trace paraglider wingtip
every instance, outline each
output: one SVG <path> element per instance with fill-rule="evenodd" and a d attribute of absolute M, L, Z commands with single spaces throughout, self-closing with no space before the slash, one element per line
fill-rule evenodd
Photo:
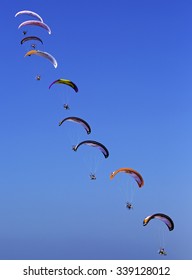
<path fill-rule="evenodd" d="M 113 171 L 110 175 L 110 179 L 113 179 L 114 175 L 114 173 Z"/>
<path fill-rule="evenodd" d="M 147 224 L 145 220 L 143 222 L 143 226 L 146 226 Z"/>

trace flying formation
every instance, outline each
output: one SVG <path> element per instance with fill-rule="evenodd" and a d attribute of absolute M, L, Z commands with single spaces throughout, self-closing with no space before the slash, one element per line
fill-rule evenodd
<path fill-rule="evenodd" d="M 21 10 L 15 14 L 15 17 L 23 18 L 21 17 L 26 16 L 29 18 L 19 24 L 18 29 L 22 31 L 24 38 L 20 41 L 20 45 L 26 44 L 26 42 L 31 42 L 31 49 L 27 51 L 23 56 L 26 57 L 38 56 L 48 61 L 52 64 L 54 68 L 58 67 L 57 59 L 53 55 L 46 51 L 37 49 L 37 44 L 44 47 L 43 39 L 39 37 L 40 36 L 35 33 L 38 28 L 45 30 L 41 32 L 51 35 L 52 33 L 51 29 L 48 24 L 44 22 L 43 18 L 37 13 L 33 11 L 27 10 Z M 118 177 L 123 176 L 130 176 L 134 180 L 135 188 L 141 189 L 144 185 L 144 181 L 143 177 L 139 172 L 132 168 L 128 167 L 120 167 L 109 174 L 109 179 L 118 183 Z M 79 148 L 83 150 L 84 145 L 88 149 L 96 148 L 95 149 L 96 152 L 101 154 L 102 159 L 108 159 L 110 153 L 107 147 L 102 143 L 95 140 L 96 139 L 91 140 L 86 138 L 87 139 L 82 139 L 76 144 L 72 146 L 72 150 L 78 153 Z M 71 88 L 73 93 L 75 94 L 79 92 L 78 86 L 71 80 L 67 79 L 63 77 L 58 77 L 56 80 L 54 79 L 51 81 L 47 88 L 54 93 L 55 85 L 61 85 L 61 93 L 66 93 L 66 87 Z M 143 226 L 149 226 L 152 220 L 156 219 L 163 223 L 169 231 L 173 231 L 174 227 L 174 223 L 170 216 L 166 214 L 157 212 L 159 213 L 152 214 L 144 218 L 143 222 Z M 59 121 L 59 126 L 61 127 L 65 126 L 67 122 L 71 122 L 75 125 L 80 126 L 87 136 L 91 134 L 92 130 L 90 124 L 85 120 L 78 116 L 68 116 Z M 129 210 L 133 209 L 133 205 L 132 201 L 126 201 L 126 208 Z M 97 180 L 97 175 L 94 171 L 89 174 L 90 180 Z M 158 252 L 160 255 L 165 256 L 168 254 L 162 246 Z M 70 104 L 66 103 L 62 106 L 66 111 L 70 110 Z M 41 81 L 41 73 L 38 73 L 35 78 L 37 81 Z M 86 149 L 84 151 L 86 154 Z M 129 189 L 129 186 L 126 187 Z M 33 32 L 33 34 L 29 33 Z"/>

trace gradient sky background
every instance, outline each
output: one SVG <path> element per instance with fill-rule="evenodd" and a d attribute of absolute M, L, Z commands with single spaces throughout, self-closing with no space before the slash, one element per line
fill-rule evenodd
<path fill-rule="evenodd" d="M 1 95 L 0 110 L 1 135 L 0 140 L 0 187 L 1 191 L 0 200 L 0 259 L 155 259 L 192 259 L 192 222 L 191 218 L 192 206 L 192 159 L 191 155 L 192 131 L 192 5 L 192 1 L 138 0 L 96 0 L 46 1 L 46 4 L 36 0 L 30 1 L 2 1 L 1 24 L 1 76 L 0 91 Z M 40 36 L 44 43 L 43 47 L 37 44 L 38 49 L 51 53 L 58 60 L 58 69 L 54 68 L 48 60 L 35 56 L 23 58 L 25 54 L 30 48 L 30 44 L 19 44 L 23 36 L 22 30 L 27 30 L 27 34 Z M 41 28 L 32 27 L 17 30 L 20 23 L 31 18 L 24 16 L 14 17 L 17 12 L 25 9 L 37 12 L 52 29 L 51 35 Z M 90 147 L 82 147 L 75 153 L 71 149 L 75 136 L 79 140 L 91 139 L 102 142 L 110 152 L 110 157 L 106 160 L 99 151 Z M 120 167 L 132 167 L 141 173 L 145 181 L 143 188 L 139 189 L 134 181 L 124 174 L 118 174 L 111 182 L 109 174 Z M 170 232 L 161 221 L 153 220 L 144 228 L 142 224 L 145 217 L 158 211 L 170 216 L 176 225 L 174 231 Z M 82 117 L 91 125 L 92 133 L 88 137 L 84 130 L 71 123 L 59 127 L 57 122 L 68 116 Z M 49 90 L 50 83 L 59 78 L 71 79 L 79 88 L 79 93 L 75 94 L 71 89 L 61 85 L 56 85 Z M 97 158 L 97 180 L 92 181 L 88 178 L 92 165 L 90 157 Z M 134 209 L 130 211 L 125 208 L 125 204 L 134 190 Z M 168 253 L 166 257 L 160 256 L 157 252 L 160 246 L 164 246 Z M 68 97 L 71 109 L 67 111 L 61 107 Z M 37 74 L 41 75 L 41 81 L 34 79 Z"/>

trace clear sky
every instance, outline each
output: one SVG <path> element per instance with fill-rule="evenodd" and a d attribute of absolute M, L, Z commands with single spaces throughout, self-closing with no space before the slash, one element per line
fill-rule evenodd
<path fill-rule="evenodd" d="M 192 107 L 192 2 L 172 0 L 97 0 L 45 1 L 7 1 L 3 1 L 1 16 L 1 46 L 0 123 L 1 127 L 0 148 L 0 193 L 0 259 L 156 259 L 192 259 L 192 222 L 191 218 L 192 206 L 192 148 Z M 57 59 L 58 65 L 57 69 L 46 59 L 38 56 L 24 57 L 25 53 L 31 49 L 30 43 L 20 44 L 25 29 L 28 35 L 40 36 L 44 44 L 37 43 L 36 47 L 51 54 Z M 21 15 L 15 18 L 15 14 L 21 10 L 31 10 L 39 14 L 52 30 L 52 34 L 39 27 L 29 27 L 18 29 L 19 24 L 32 17 Z M 130 167 L 138 171 L 143 176 L 145 183 L 140 190 L 137 185 L 127 174 L 118 174 L 113 180 L 109 180 L 110 173 L 121 167 Z M 158 212 L 168 214 L 175 222 L 175 229 L 171 232 L 161 221 L 153 220 L 143 228 L 143 219 L 147 216 Z M 110 154 L 106 160 L 98 149 L 82 145 L 77 152 L 72 151 L 71 145 L 87 139 L 99 141 L 106 146 Z M 82 127 L 70 122 L 58 127 L 59 121 L 68 116 L 77 116 L 87 121 L 93 130 L 89 136 Z M 71 79 L 78 87 L 80 92 L 76 93 L 66 85 L 54 85 L 50 90 L 48 86 L 58 78 Z M 133 191 L 133 210 L 126 209 L 125 204 L 132 196 Z M 96 167 L 97 180 L 91 181 L 88 174 Z M 158 255 L 158 250 L 163 245 L 167 253 L 166 257 Z M 69 102 L 70 110 L 63 110 L 64 102 Z M 36 75 L 41 75 L 40 82 L 35 79 Z"/>

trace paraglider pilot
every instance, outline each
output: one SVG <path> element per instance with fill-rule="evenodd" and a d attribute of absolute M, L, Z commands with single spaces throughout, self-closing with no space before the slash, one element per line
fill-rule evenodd
<path fill-rule="evenodd" d="M 70 108 L 68 104 L 65 104 L 63 105 L 64 109 L 69 110 Z"/>
<path fill-rule="evenodd" d="M 36 80 L 39 80 L 37 81 L 41 80 L 41 76 L 39 75 L 37 75 L 36 78 Z"/>
<path fill-rule="evenodd" d="M 126 203 L 126 208 L 130 209 L 128 210 L 133 209 L 133 205 L 129 202 Z"/>
<path fill-rule="evenodd" d="M 94 173 L 90 173 L 90 179 L 92 180 L 96 180 L 96 175 Z"/>
<path fill-rule="evenodd" d="M 166 253 L 164 248 L 160 248 L 158 252 L 161 256 L 162 255 L 166 256 L 168 254 Z"/>

